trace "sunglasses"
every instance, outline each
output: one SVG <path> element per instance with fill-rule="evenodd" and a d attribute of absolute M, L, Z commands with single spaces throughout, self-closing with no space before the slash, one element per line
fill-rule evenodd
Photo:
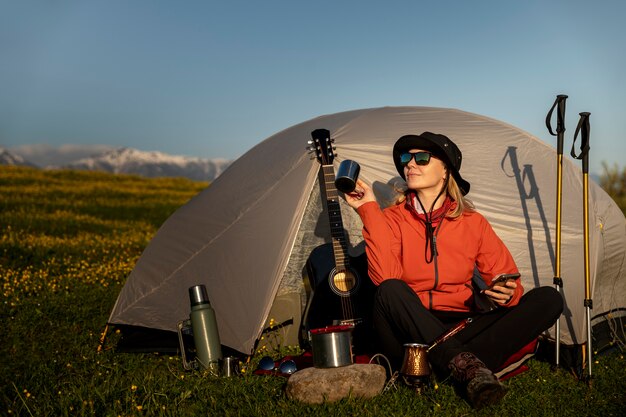
<path fill-rule="evenodd" d="M 265 356 L 259 361 L 257 370 L 268 371 L 277 371 L 282 374 L 293 374 L 297 369 L 295 361 L 291 359 L 286 359 L 280 362 L 278 366 L 276 366 L 276 362 L 269 356 Z"/>
<path fill-rule="evenodd" d="M 423 166 L 427 165 L 430 161 L 432 154 L 429 152 L 423 151 L 412 153 L 407 152 L 400 155 L 400 165 L 404 166 L 408 165 L 412 158 L 418 166 Z"/>

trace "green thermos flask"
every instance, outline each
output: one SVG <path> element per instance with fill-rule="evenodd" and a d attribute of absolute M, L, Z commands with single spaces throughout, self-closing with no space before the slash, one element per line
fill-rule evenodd
<path fill-rule="evenodd" d="M 210 304 L 206 288 L 204 285 L 197 285 L 189 288 L 189 293 L 191 308 L 190 319 L 179 322 L 178 327 L 179 339 L 183 361 L 183 365 L 185 369 L 191 369 L 200 367 L 204 369 L 209 369 L 215 372 L 219 372 L 219 363 L 222 358 L 221 344 L 216 319 L 215 312 Z M 192 361 L 187 361 L 182 333 L 190 327 L 193 333 L 193 338 L 196 350 L 196 358 Z"/>

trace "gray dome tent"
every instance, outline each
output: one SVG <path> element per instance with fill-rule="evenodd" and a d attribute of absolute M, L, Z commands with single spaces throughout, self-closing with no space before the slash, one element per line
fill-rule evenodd
<path fill-rule="evenodd" d="M 399 179 L 390 154 L 395 140 L 404 134 L 428 131 L 445 134 L 454 140 L 463 152 L 462 174 L 472 185 L 469 196 L 510 249 L 522 275 L 525 289 L 551 284 L 554 273 L 555 193 L 556 149 L 520 129 L 490 118 L 454 109 L 423 107 L 385 107 L 350 111 L 317 117 L 284 130 L 264 140 L 237 160 L 207 188 L 178 210 L 163 224 L 138 261 L 120 294 L 109 318 L 109 323 L 175 331 L 177 322 L 189 316 L 188 287 L 205 283 L 216 314 L 222 345 L 250 355 L 262 331 L 274 302 L 280 294 L 297 294 L 304 305 L 306 296 L 302 273 L 305 262 L 312 249 L 330 239 L 328 222 L 324 223 L 322 203 L 317 185 L 319 163 L 305 150 L 312 131 L 321 128 L 330 130 L 336 149 L 335 168 L 344 158 L 358 161 L 361 166 L 361 178 L 372 184 L 381 205 L 391 194 L 393 181 Z M 591 284 L 594 316 L 602 317 L 607 312 L 623 310 L 626 306 L 626 222 L 623 214 L 609 196 L 595 183 L 591 183 L 589 193 Z M 566 306 L 561 323 L 561 341 L 565 344 L 583 344 L 586 340 L 585 320 L 582 215 L 582 170 L 568 159 L 563 167 L 562 266 L 563 290 Z M 342 201 L 342 217 L 349 234 L 351 254 L 363 250 L 360 218 Z"/>

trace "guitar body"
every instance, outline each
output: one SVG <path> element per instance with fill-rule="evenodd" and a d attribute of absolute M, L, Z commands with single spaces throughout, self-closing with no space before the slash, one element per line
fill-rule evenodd
<path fill-rule="evenodd" d="M 374 296 L 376 288 L 367 275 L 367 260 L 365 254 L 350 258 L 350 270 L 337 272 L 333 260 L 333 248 L 331 243 L 319 246 L 312 251 L 306 263 L 306 268 L 310 285 L 312 290 L 312 294 L 308 307 L 305 322 L 306 330 L 320 328 L 350 322 L 356 323 L 353 335 L 354 349 L 356 354 L 373 352 L 373 333 L 371 320 Z M 343 279 L 345 275 L 355 276 L 356 280 L 353 290 L 344 295 L 338 295 L 333 286 L 341 287 L 344 283 Z"/>

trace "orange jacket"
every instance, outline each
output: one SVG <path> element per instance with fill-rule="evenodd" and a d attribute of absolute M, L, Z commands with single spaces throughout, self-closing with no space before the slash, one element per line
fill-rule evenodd
<path fill-rule="evenodd" d="M 438 276 L 436 281 L 434 261 L 427 264 L 425 257 L 425 225 L 407 204 L 400 204 L 381 210 L 376 201 L 363 204 L 357 210 L 363 222 L 363 234 L 366 244 L 369 276 L 376 285 L 387 279 L 403 279 L 413 289 L 427 308 L 435 310 L 458 311 L 469 311 L 472 307 L 473 295 L 471 284 L 475 264 L 488 285 L 495 276 L 504 273 L 517 273 L 518 269 L 509 251 L 484 217 L 476 212 L 466 213 L 454 220 L 445 217 L 436 235 Z M 515 306 L 524 291 L 520 280 L 517 280 L 517 287 L 514 295 L 506 306 Z"/>

